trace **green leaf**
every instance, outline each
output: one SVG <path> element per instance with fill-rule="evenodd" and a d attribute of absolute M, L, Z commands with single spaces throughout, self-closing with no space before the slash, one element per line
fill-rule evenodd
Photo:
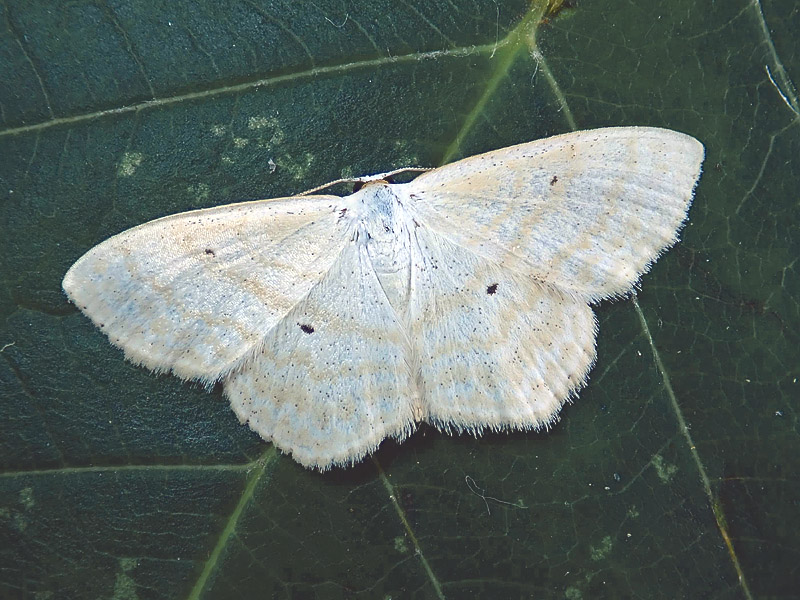
<path fill-rule="evenodd" d="M 799 546 L 800 250 L 797 158 L 800 154 L 800 111 L 797 90 L 800 13 L 790 0 L 608 3 L 583 0 L 568 7 L 515 1 L 472 2 L 225 1 L 216 3 L 16 2 L 0 4 L 0 567 L 2 598 L 399 598 L 613 597 L 718 598 L 789 597 L 797 593 Z M 134 367 L 64 298 L 59 283 L 71 262 L 107 236 L 165 214 L 235 201 L 292 194 L 339 177 L 414 165 L 433 166 L 475 153 L 574 129 L 631 124 L 664 126 L 692 134 L 707 145 L 705 168 L 681 243 L 658 261 L 635 298 L 599 305 L 599 358 L 587 387 L 550 432 L 449 436 L 424 426 L 401 446 L 387 441 L 370 461 L 322 475 L 303 469 L 239 424 L 221 394 Z"/>

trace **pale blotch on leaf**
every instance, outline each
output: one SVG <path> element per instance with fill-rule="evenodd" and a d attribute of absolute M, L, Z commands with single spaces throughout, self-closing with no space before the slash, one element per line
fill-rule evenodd
<path fill-rule="evenodd" d="M 13 527 L 19 531 L 23 531 L 27 528 L 31 521 L 29 515 L 25 512 L 14 511 L 13 514 L 12 523 Z"/>
<path fill-rule="evenodd" d="M 223 137 L 227 132 L 226 126 L 220 124 L 216 124 L 210 127 L 211 133 L 217 137 Z"/>
<path fill-rule="evenodd" d="M 248 128 L 257 132 L 256 145 L 259 148 L 266 148 L 273 149 L 283 141 L 285 136 L 279 120 L 274 117 L 255 116 L 248 119 Z"/>
<path fill-rule="evenodd" d="M 398 168 L 409 165 L 414 165 L 419 164 L 419 156 L 411 150 L 407 141 L 403 140 L 396 140 L 394 143 L 394 150 L 393 155 L 398 158 L 393 159 L 394 167 Z"/>
<path fill-rule="evenodd" d="M 593 561 L 598 561 L 606 558 L 611 551 L 613 546 L 611 536 L 605 536 L 597 547 L 593 546 L 590 549 L 590 556 Z"/>
<path fill-rule="evenodd" d="M 565 596 L 566 600 L 583 600 L 583 595 L 580 589 L 574 586 L 570 586 L 565 589 Z"/>
<path fill-rule="evenodd" d="M 18 497 L 18 502 L 21 508 L 15 508 L 11 509 L 5 508 L 0 509 L 0 519 L 10 519 L 12 527 L 19 531 L 24 531 L 31 522 L 31 515 L 29 514 L 35 503 L 33 494 L 35 490 L 31 487 L 25 487 L 20 490 Z"/>
<path fill-rule="evenodd" d="M 272 117 L 257 116 L 253 116 L 248 119 L 248 127 L 252 130 L 257 130 L 269 128 L 273 128 L 274 129 L 277 125 L 277 120 Z"/>
<path fill-rule="evenodd" d="M 594 364 L 597 321 L 590 305 L 629 294 L 660 254 L 675 243 L 688 211 L 704 155 L 703 145 L 689 135 L 649 127 L 622 127 L 577 132 L 488 152 L 432 170 L 403 185 L 372 177 L 351 196 L 313 195 L 234 204 L 165 217 L 126 231 L 91 249 L 72 266 L 62 284 L 69 297 L 135 363 L 211 387 L 220 382 L 238 419 L 305 466 L 324 470 L 357 462 L 387 438 L 404 439 L 423 421 L 449 433 L 552 428 L 564 403 L 576 397 Z M 307 154 L 297 161 L 281 157 L 278 164 L 298 180 L 305 178 L 314 156 Z M 275 127 L 271 118 L 251 118 L 251 129 Z"/>
<path fill-rule="evenodd" d="M 233 144 L 235 148 L 240 149 L 244 148 L 248 144 L 250 140 L 246 138 L 237 137 L 233 137 Z"/>
<path fill-rule="evenodd" d="M 199 182 L 188 186 L 187 191 L 192 195 L 194 200 L 200 202 L 207 200 L 210 194 L 210 186 L 205 183 Z"/>
<path fill-rule="evenodd" d="M 19 497 L 19 502 L 26 510 L 30 510 L 35 504 L 33 496 L 33 491 L 34 491 L 32 487 L 25 487 L 20 490 Z"/>
<path fill-rule="evenodd" d="M 116 575 L 114 588 L 111 600 L 139 600 L 138 590 L 138 586 L 136 582 L 129 573 L 138 566 L 138 560 L 133 558 L 122 558 L 118 560 L 121 572 Z"/>
<path fill-rule="evenodd" d="M 663 457 L 657 454 L 652 459 L 652 463 L 658 477 L 664 483 L 669 483 L 677 472 L 678 468 L 677 466 L 666 462 Z"/>
<path fill-rule="evenodd" d="M 125 152 L 122 157 L 118 165 L 117 172 L 120 177 L 129 177 L 133 175 L 143 160 L 143 154 L 138 152 Z"/>
<path fill-rule="evenodd" d="M 311 153 L 307 152 L 300 158 L 288 157 L 284 157 L 279 160 L 279 165 L 289 173 L 292 178 L 298 181 L 303 180 L 307 178 L 309 169 L 314 161 L 314 157 Z"/>

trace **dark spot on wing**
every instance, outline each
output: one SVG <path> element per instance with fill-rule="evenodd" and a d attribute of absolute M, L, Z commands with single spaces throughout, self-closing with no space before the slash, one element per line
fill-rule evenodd
<path fill-rule="evenodd" d="M 211 249 L 210 248 L 206 248 L 205 251 L 204 251 L 206 255 L 215 256 L 215 252 Z"/>
<path fill-rule="evenodd" d="M 554 175 L 551 180 L 550 182 L 550 186 L 554 186 L 558 181 L 558 179 L 557 175 Z"/>
<path fill-rule="evenodd" d="M 498 288 L 498 284 L 496 283 L 492 283 L 494 284 L 489 285 L 486 290 L 486 293 L 490 295 L 494 295 L 496 292 Z"/>
<path fill-rule="evenodd" d="M 308 334 L 312 334 L 315 330 L 311 325 L 298 323 L 298 325 L 304 333 Z"/>

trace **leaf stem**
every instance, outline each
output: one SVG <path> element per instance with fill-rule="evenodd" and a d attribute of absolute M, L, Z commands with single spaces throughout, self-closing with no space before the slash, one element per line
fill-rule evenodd
<path fill-rule="evenodd" d="M 664 384 L 664 388 L 679 425 L 679 429 L 687 444 L 700 476 L 703 488 L 708 499 L 715 521 L 726 546 L 737 575 L 745 597 L 749 600 L 753 598 L 727 528 L 727 523 L 723 513 L 722 507 L 712 490 L 709 477 L 700 457 L 678 402 L 665 366 L 656 347 L 643 312 L 637 300 L 636 294 L 632 296 L 632 301 L 649 344 L 658 370 Z"/>
<path fill-rule="evenodd" d="M 415 553 L 419 558 L 426 573 L 436 593 L 437 598 L 441 600 L 446 600 L 439 582 L 430 565 L 424 555 L 418 540 L 412 529 L 403 509 L 399 504 L 394 486 L 389 480 L 379 462 L 373 455 L 372 460 L 378 471 L 380 479 L 388 493 L 390 499 L 415 549 Z"/>
<path fill-rule="evenodd" d="M 216 544 L 206 561 L 203 569 L 188 597 L 191 600 L 199 600 L 221 560 L 223 552 L 227 546 L 229 541 L 235 534 L 239 520 L 252 497 L 268 466 L 274 462 L 277 456 L 276 446 L 270 445 L 266 451 L 254 462 L 255 466 L 249 474 L 245 488 L 234 510 L 230 515 L 226 524 L 219 536 Z"/>

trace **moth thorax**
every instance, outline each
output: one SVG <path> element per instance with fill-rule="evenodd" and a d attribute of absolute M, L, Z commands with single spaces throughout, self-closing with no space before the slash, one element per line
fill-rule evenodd
<path fill-rule="evenodd" d="M 409 231 L 407 225 L 408 219 L 404 208 L 392 190 L 392 186 L 384 183 L 376 183 L 362 189 L 364 191 L 361 225 L 366 235 L 364 241 L 371 264 L 391 304 L 398 310 L 402 311 L 408 300 L 407 293 L 410 275 L 411 259 Z"/>

